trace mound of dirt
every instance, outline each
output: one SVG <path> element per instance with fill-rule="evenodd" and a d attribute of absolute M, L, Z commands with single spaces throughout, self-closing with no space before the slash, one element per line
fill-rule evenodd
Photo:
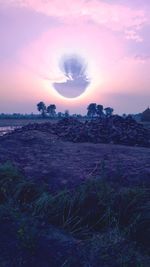
<path fill-rule="evenodd" d="M 88 142 L 93 143 L 101 143 L 118 144 L 130 146 L 137 146 L 150 147 L 150 133 L 147 128 L 146 130 L 143 125 L 138 123 L 130 116 L 123 118 L 117 115 L 106 118 L 108 117 L 102 118 L 97 118 L 93 120 L 82 122 L 76 119 L 72 118 L 67 118 L 63 119 L 56 123 L 31 124 L 26 126 L 21 129 L 15 131 L 20 132 L 31 130 L 36 130 L 49 133 L 54 134 L 61 138 L 61 140 L 66 141 L 70 141 L 78 143 Z"/>

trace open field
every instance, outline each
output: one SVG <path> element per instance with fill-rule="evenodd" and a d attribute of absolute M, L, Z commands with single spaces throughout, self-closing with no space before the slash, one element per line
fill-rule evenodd
<path fill-rule="evenodd" d="M 9 134 L 0 138 L 0 237 L 0 245 L 1 249 L 0 260 L 0 266 L 8 267 L 12 266 L 23 267 L 35 266 L 40 267 L 58 267 L 62 266 L 71 267 L 132 267 L 150 267 L 149 251 L 150 243 L 149 235 L 150 227 L 149 207 L 150 185 L 150 148 L 132 147 L 107 144 L 75 143 L 62 141 L 58 136 L 38 130 L 27 130 Z"/>
<path fill-rule="evenodd" d="M 123 178 L 122 182 L 128 182 L 127 177 L 130 177 L 130 183 L 134 183 L 134 179 L 138 180 L 142 178 L 142 182 L 150 176 L 150 149 L 146 148 L 119 146 L 108 144 L 99 144 L 81 143 L 63 142 L 58 136 L 36 130 L 30 131 L 20 132 L 7 136 L 0 137 L 0 147 L 1 151 L 0 158 L 0 162 L 10 161 L 22 171 L 25 176 L 36 180 L 40 178 L 48 179 L 52 187 L 67 187 L 76 185 L 85 180 L 87 177 L 101 175 L 104 171 L 108 172 L 109 179 L 113 179 L 115 177 L 115 173 L 119 170 Z"/>
<path fill-rule="evenodd" d="M 73 132 L 68 133 L 72 126 L 65 121 L 58 123 L 58 129 L 56 124 L 31 125 L 0 137 L 0 245 L 1 249 L 0 258 L 0 266 L 5 267 L 51 267 L 133 267 L 150 267 L 150 241 L 149 237 L 150 225 L 149 201 L 150 197 L 150 148 L 146 147 L 128 146 L 87 142 L 73 142 L 64 140 L 65 134 L 68 139 Z M 55 127 L 61 132 L 54 131 Z"/>

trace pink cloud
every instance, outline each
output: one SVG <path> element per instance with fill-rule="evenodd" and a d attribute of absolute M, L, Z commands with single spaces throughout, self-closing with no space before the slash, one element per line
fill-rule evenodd
<path fill-rule="evenodd" d="M 126 30 L 125 33 L 126 39 L 128 40 L 132 40 L 136 42 L 140 42 L 138 43 L 143 42 L 143 38 L 139 36 L 135 30 L 131 29 L 130 30 Z"/>
<path fill-rule="evenodd" d="M 40 99 L 47 103 L 56 103 L 62 110 L 68 107 L 71 111 L 76 110 L 81 110 L 81 106 L 85 108 L 90 101 L 112 105 L 112 96 L 119 94 L 136 95 L 140 102 L 142 95 L 146 94 L 145 101 L 148 101 L 150 79 L 149 73 L 150 65 L 148 45 L 148 28 L 144 36 L 142 32 L 145 25 L 149 23 L 147 12 L 144 7 L 130 6 L 130 0 L 126 1 L 126 5 L 114 4 L 115 0 L 109 2 L 97 0 L 90 0 L 86 1 L 80 0 L 20 0 L 16 1 L 10 0 L 0 0 L 0 8 L 14 6 L 21 15 L 21 10 L 30 10 L 34 14 L 48 16 L 48 18 L 58 18 L 60 24 L 56 27 L 51 27 L 50 21 L 47 28 L 43 27 L 41 32 L 37 36 L 33 34 L 33 24 L 31 21 L 31 29 L 26 23 L 27 19 L 22 17 L 24 24 L 18 24 L 23 33 L 30 32 L 29 43 L 22 42 L 22 46 L 18 45 L 13 59 L 7 57 L 9 61 L 5 68 L 1 62 L 0 67 L 0 72 L 1 88 L 0 94 L 1 106 L 5 105 L 4 112 L 8 106 L 8 103 L 14 104 L 14 110 L 20 103 L 20 110 L 27 110 L 22 108 L 23 103 L 30 103 L 30 110 L 34 110 L 34 106 Z M 81 55 L 87 60 L 89 68 L 89 72 L 92 78 L 92 84 L 85 97 L 77 101 L 64 100 L 56 95 L 54 89 L 51 85 L 54 81 L 63 81 L 64 77 L 59 68 L 59 58 L 65 54 L 75 53 Z M 5 31 L 9 38 L 6 41 L 9 47 L 14 37 L 11 27 L 7 29 L 5 24 L 2 34 L 2 38 L 5 39 Z M 118 108 L 126 110 L 127 105 L 122 98 L 121 102 L 116 104 Z M 139 112 L 139 106 L 135 103 L 128 107 L 133 109 L 135 104 Z M 18 43 L 19 30 L 16 35 L 16 42 Z M 20 21 L 15 17 L 17 25 Z M 34 17 L 35 25 L 39 27 Z M 38 16 L 38 21 L 41 21 L 40 16 Z M 5 61 L 7 53 L 4 56 Z"/>
<path fill-rule="evenodd" d="M 142 41 L 142 40 L 139 34 L 139 31 L 148 21 L 145 10 L 140 8 L 131 7 L 128 5 L 115 4 L 107 3 L 103 1 L 95 0 L 85 1 L 87 0 L 78 0 L 74 1 L 66 0 L 61 1 L 59 0 L 46 0 L 48 1 L 38 0 L 5 0 L 5 3 L 2 1 L 5 6 L 9 5 L 22 6 L 30 8 L 38 12 L 43 13 L 48 16 L 53 16 L 61 18 L 64 23 L 69 23 L 76 24 L 82 21 L 90 21 L 95 23 L 106 27 L 114 31 L 119 31 L 123 32 L 128 40 L 130 39 L 138 42 Z"/>
<path fill-rule="evenodd" d="M 130 58 L 130 61 L 132 58 L 133 61 L 138 63 L 141 64 L 139 63 L 146 64 L 150 63 L 150 56 L 148 55 L 140 54 L 136 54 L 135 56 Z"/>

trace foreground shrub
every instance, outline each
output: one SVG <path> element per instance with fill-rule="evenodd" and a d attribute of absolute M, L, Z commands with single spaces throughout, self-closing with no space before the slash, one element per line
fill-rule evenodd
<path fill-rule="evenodd" d="M 143 254 L 137 249 L 136 244 L 129 239 L 127 239 L 125 235 L 119 229 L 115 227 L 115 228 L 108 229 L 106 232 L 99 234 L 93 235 L 93 237 L 85 244 L 86 248 L 86 253 L 87 251 L 86 258 L 87 266 L 98 267 L 98 266 L 109 267 L 107 266 L 116 267 L 148 267 L 149 265 L 149 260 L 147 256 Z"/>
<path fill-rule="evenodd" d="M 22 205 L 25 204 L 29 204 L 37 198 L 40 194 L 40 189 L 34 182 L 30 181 L 22 180 L 24 181 L 22 181 L 16 185 L 14 194 L 14 198 Z"/>
<path fill-rule="evenodd" d="M 98 231 L 111 224 L 112 210 L 112 206 L 114 194 L 113 190 L 107 185 L 104 182 L 90 181 L 85 184 L 81 186 L 74 192 L 63 191 L 55 195 L 50 194 L 45 192 L 38 197 L 33 204 L 33 214 L 40 217 L 46 219 L 50 223 L 58 226 L 68 231 L 76 237 L 81 238 L 86 238 L 89 233 L 96 230 Z"/>
<path fill-rule="evenodd" d="M 8 162 L 0 166 L 0 203 L 3 203 L 6 199 L 10 197 L 10 196 L 13 192 L 16 184 L 18 184 L 18 182 L 22 180 L 22 176 L 18 171 L 11 163 Z"/>
<path fill-rule="evenodd" d="M 150 224 L 150 204 L 149 200 L 150 192 L 148 188 L 143 187 L 117 187 L 109 183 L 104 179 L 89 180 L 72 191 L 67 190 L 52 194 L 47 187 L 38 184 L 21 176 L 14 167 L 9 164 L 0 166 L 0 182 L 1 186 L 0 193 L 0 224 L 1 236 L 9 242 L 14 242 L 17 250 L 19 245 L 19 251 L 26 250 L 33 254 L 43 246 L 46 251 L 44 239 L 51 247 L 50 240 L 53 240 L 53 244 L 56 237 L 60 248 L 67 248 L 65 252 L 69 249 L 70 244 L 79 245 L 81 251 L 83 262 L 80 266 L 127 267 L 149 267 L 148 261 Z M 64 258 L 61 265 L 73 267 L 69 265 L 70 260 Z"/>
<path fill-rule="evenodd" d="M 115 206 L 117 217 L 120 227 L 128 228 L 126 229 L 129 235 L 136 241 L 147 247 L 150 247 L 150 238 L 149 240 L 150 232 L 150 189 L 146 188 L 127 188 L 125 189 L 120 191 L 120 193 L 116 195 Z"/>

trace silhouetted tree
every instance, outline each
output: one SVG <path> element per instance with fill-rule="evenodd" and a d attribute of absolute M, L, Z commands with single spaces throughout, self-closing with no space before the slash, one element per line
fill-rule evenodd
<path fill-rule="evenodd" d="M 122 115 L 123 118 L 126 118 L 127 116 L 124 112 Z"/>
<path fill-rule="evenodd" d="M 41 112 L 42 117 L 45 117 L 46 115 L 46 107 L 45 103 L 41 101 L 41 102 L 38 103 L 37 106 L 38 111 Z"/>
<path fill-rule="evenodd" d="M 54 104 L 52 104 L 47 107 L 47 112 L 51 117 L 55 117 L 56 113 L 56 105 Z"/>
<path fill-rule="evenodd" d="M 114 109 L 110 107 L 108 107 L 104 109 L 107 117 L 108 117 L 112 116 Z"/>
<path fill-rule="evenodd" d="M 57 116 L 59 117 L 57 118 L 62 118 L 63 117 L 63 113 L 62 112 L 58 112 Z"/>
<path fill-rule="evenodd" d="M 96 103 L 90 103 L 88 107 L 87 106 L 88 113 L 87 111 L 87 116 L 92 117 L 92 119 L 95 114 L 96 116 L 97 110 L 96 106 L 97 108 Z"/>
<path fill-rule="evenodd" d="M 103 112 L 103 105 L 97 105 L 96 110 L 96 112 L 99 117 L 103 117 L 104 113 Z"/>
<path fill-rule="evenodd" d="M 64 118 L 69 118 L 69 110 L 65 110 L 64 116 L 66 117 Z"/>

